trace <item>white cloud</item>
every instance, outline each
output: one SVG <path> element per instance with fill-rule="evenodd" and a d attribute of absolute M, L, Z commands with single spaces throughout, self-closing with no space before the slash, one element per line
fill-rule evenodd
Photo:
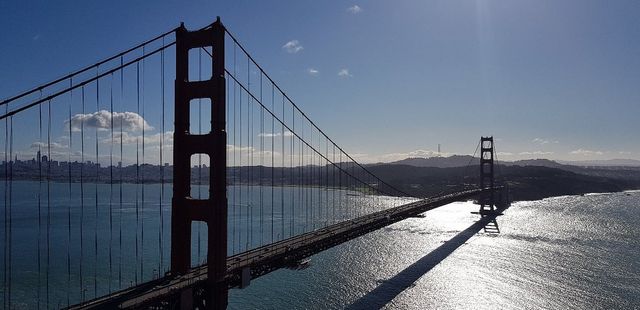
<path fill-rule="evenodd" d="M 256 148 L 245 146 L 239 146 L 228 144 L 227 145 L 227 152 L 245 152 L 254 151 L 255 149 Z"/>
<path fill-rule="evenodd" d="M 352 14 L 357 14 L 363 11 L 361 7 L 357 5 L 350 6 L 352 7 L 347 8 L 347 12 L 351 13 Z"/>
<path fill-rule="evenodd" d="M 118 145 L 122 142 L 123 145 L 127 145 L 139 143 L 142 144 L 143 140 L 142 135 L 132 135 L 127 132 L 115 132 L 113 139 L 113 144 Z M 162 138 L 162 134 L 160 133 L 145 135 L 144 138 L 145 147 L 155 145 L 159 145 Z M 164 135 L 163 147 L 168 147 L 173 144 L 173 131 L 167 131 Z M 112 143 L 112 139 L 109 135 L 109 137 L 102 138 L 101 143 L 106 144 Z"/>
<path fill-rule="evenodd" d="M 349 77 L 353 77 L 353 76 L 348 69 L 344 68 L 340 70 L 337 75 L 340 77 L 346 78 Z"/>
<path fill-rule="evenodd" d="M 69 145 L 65 145 L 57 142 L 52 142 L 49 144 L 45 142 L 41 142 L 37 141 L 32 143 L 30 147 L 35 150 L 36 149 L 40 149 L 43 154 L 49 149 L 49 147 L 53 150 L 67 150 Z"/>
<path fill-rule="evenodd" d="M 260 133 L 259 132 L 258 137 L 273 138 L 279 137 L 283 135 L 282 133 L 278 132 L 276 133 Z M 285 131 L 284 133 L 284 137 L 292 137 L 293 135 L 293 133 L 289 131 Z"/>
<path fill-rule="evenodd" d="M 409 157 L 430 157 L 437 156 L 438 154 L 438 152 L 429 150 L 415 150 L 407 153 L 405 154 Z"/>
<path fill-rule="evenodd" d="M 313 68 L 309 68 L 307 71 L 308 74 L 312 76 L 316 76 L 320 73 L 319 72 L 318 70 Z"/>
<path fill-rule="evenodd" d="M 597 151 L 584 149 L 580 148 L 581 149 L 574 150 L 569 153 L 571 154 L 576 155 L 587 156 L 601 155 L 605 154 L 601 151 Z"/>
<path fill-rule="evenodd" d="M 163 137 L 162 133 L 156 133 L 156 134 L 145 136 L 145 144 L 149 143 L 150 144 L 160 144 L 160 141 Z M 172 145 L 173 143 L 173 131 L 168 131 L 164 133 L 164 135 L 163 146 Z"/>
<path fill-rule="evenodd" d="M 519 155 L 528 156 L 532 156 L 532 155 L 536 156 L 545 155 L 553 155 L 554 153 L 555 152 L 545 151 L 524 151 L 526 152 L 521 152 L 517 154 Z"/>
<path fill-rule="evenodd" d="M 282 46 L 282 49 L 289 53 L 297 53 L 304 49 L 303 47 L 298 40 L 291 40 Z"/>
<path fill-rule="evenodd" d="M 516 154 L 509 152 L 497 152 L 497 155 L 500 156 L 513 156 Z"/>
<path fill-rule="evenodd" d="M 535 138 L 531 141 L 534 143 L 536 143 L 542 145 L 551 143 L 556 144 L 560 142 L 555 140 L 551 140 L 540 138 Z"/>
<path fill-rule="evenodd" d="M 253 156 L 255 164 L 261 156 L 269 156 L 272 154 L 278 155 L 281 153 L 277 152 L 272 152 L 268 150 L 261 150 L 257 148 L 250 146 L 240 146 L 229 144 L 227 144 L 227 152 L 230 153 L 238 152 L 239 153 L 249 153 Z M 244 158 L 240 158 L 239 161 L 243 161 L 246 159 Z"/>
<path fill-rule="evenodd" d="M 128 132 L 138 132 L 143 130 L 141 129 L 150 130 L 154 129 L 140 115 L 134 112 L 110 112 L 105 110 L 101 110 L 97 112 L 85 114 L 76 114 L 70 119 L 65 121 L 65 127 L 70 125 L 73 131 L 80 131 L 84 124 L 84 128 L 95 128 L 99 130 L 107 130 L 111 128 L 111 124 L 113 120 L 113 126 L 115 131 L 119 131 L 121 129 Z"/>

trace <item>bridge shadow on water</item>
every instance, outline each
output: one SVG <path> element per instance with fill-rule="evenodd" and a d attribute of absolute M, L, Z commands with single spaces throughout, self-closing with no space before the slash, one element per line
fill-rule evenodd
<path fill-rule="evenodd" d="M 497 215 L 489 215 L 481 218 L 476 222 L 447 241 L 431 252 L 403 270 L 393 277 L 379 284 L 379 286 L 362 297 L 346 308 L 351 310 L 360 309 L 380 309 L 390 302 L 402 292 L 413 285 L 416 281 L 445 259 L 457 249 L 468 241 L 474 235 L 484 229 L 485 233 L 500 233 L 496 219 Z M 501 209 L 497 213 L 499 214 L 506 209 Z"/>

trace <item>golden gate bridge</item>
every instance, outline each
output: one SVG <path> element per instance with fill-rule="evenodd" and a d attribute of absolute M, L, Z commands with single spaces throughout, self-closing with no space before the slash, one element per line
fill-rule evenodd
<path fill-rule="evenodd" d="M 458 185 L 432 197 L 416 197 L 408 184 L 393 184 L 377 177 L 368 166 L 358 162 L 317 126 L 274 81 L 219 20 L 199 30 L 189 31 L 182 25 L 106 59 L 0 102 L 1 142 L 4 158 L 0 171 L 3 177 L 2 295 L 4 308 L 84 308 L 225 309 L 230 288 L 248 286 L 251 280 L 278 269 L 304 265 L 308 257 L 372 231 L 455 201 L 475 198 L 480 204 L 479 214 L 485 222 L 496 218 L 507 202 L 505 186 L 496 180 L 493 137 L 482 137 L 479 143 L 479 184 L 470 183 L 463 175 Z"/>

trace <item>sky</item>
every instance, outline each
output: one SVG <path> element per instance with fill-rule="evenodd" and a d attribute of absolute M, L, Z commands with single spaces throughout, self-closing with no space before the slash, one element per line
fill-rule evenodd
<path fill-rule="evenodd" d="M 226 27 L 237 37 L 269 74 L 319 127 L 347 151 L 363 162 L 391 161 L 408 157 L 433 156 L 441 143 L 443 154 L 472 154 L 481 135 L 494 135 L 500 159 L 546 158 L 560 160 L 579 160 L 625 158 L 640 159 L 640 121 L 640 2 L 634 0 L 604 1 L 577 0 L 555 1 L 530 0 L 498 1 L 481 0 L 399 1 L 0 1 L 0 98 L 5 98 L 105 58 L 185 22 L 188 29 L 202 28 L 220 16 Z M 14 134 L 22 148 L 33 151 L 35 143 L 42 142 L 32 124 L 26 124 Z M 148 137 L 161 134 L 161 126 L 152 109 L 148 107 L 148 117 L 130 129 L 137 132 L 146 127 Z M 53 141 L 63 146 L 63 129 L 53 132 Z M 73 124 L 65 112 L 59 114 L 59 124 Z"/>

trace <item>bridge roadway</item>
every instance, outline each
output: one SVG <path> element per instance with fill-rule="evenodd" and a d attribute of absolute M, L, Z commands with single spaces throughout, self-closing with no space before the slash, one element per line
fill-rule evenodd
<path fill-rule="evenodd" d="M 250 273 L 250 278 L 254 279 L 277 269 L 296 266 L 299 261 L 327 249 L 356 238 L 365 234 L 408 218 L 417 216 L 422 213 L 453 202 L 471 198 L 481 193 L 483 189 L 472 189 L 441 196 L 429 198 L 374 213 L 328 226 L 324 228 L 293 237 L 228 257 L 226 282 L 230 288 L 242 286 L 242 273 Z M 145 308 L 151 306 L 163 307 L 163 302 L 177 296 L 181 292 L 190 288 L 195 289 L 202 288 L 206 282 L 207 276 L 207 265 L 202 265 L 181 276 L 168 276 L 155 280 L 77 305 L 70 307 L 72 309 L 120 308 L 125 309 Z"/>

